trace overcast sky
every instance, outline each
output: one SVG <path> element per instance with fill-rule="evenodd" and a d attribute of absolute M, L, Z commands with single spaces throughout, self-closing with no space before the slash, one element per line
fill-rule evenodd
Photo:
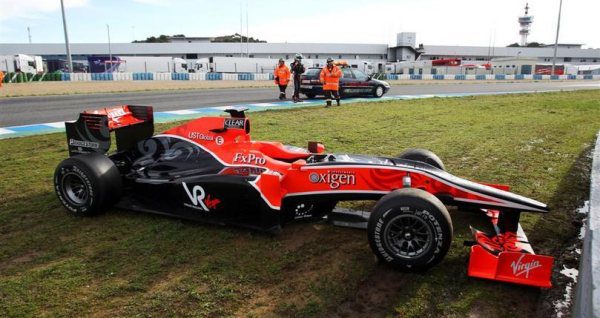
<path fill-rule="evenodd" d="M 72 43 L 107 42 L 106 24 L 110 25 L 112 42 L 129 42 L 160 34 L 184 34 L 188 36 L 218 36 L 240 32 L 240 6 L 245 10 L 248 4 L 249 34 L 269 42 L 370 43 L 395 44 L 395 34 L 404 31 L 417 32 L 417 42 L 429 45 L 489 45 L 504 46 L 519 41 L 517 17 L 523 13 L 526 0 L 380 0 L 376 1 L 356 0 L 270 0 L 260 1 L 218 0 L 65 0 L 70 39 Z M 59 0 L 0 0 L 0 43 L 27 43 L 27 26 L 31 29 L 32 43 L 60 43 L 64 41 Z M 600 0 L 563 0 L 563 11 L 559 41 L 563 43 L 582 43 L 587 47 L 600 48 Z M 559 0 L 530 0 L 530 13 L 534 18 L 529 41 L 554 43 Z M 246 34 L 246 21 L 243 25 Z"/>

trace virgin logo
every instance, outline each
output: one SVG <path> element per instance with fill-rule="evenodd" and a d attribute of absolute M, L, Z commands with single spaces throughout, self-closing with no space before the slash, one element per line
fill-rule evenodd
<path fill-rule="evenodd" d="M 519 276 L 523 274 L 525 274 L 525 278 L 528 278 L 530 271 L 536 268 L 538 268 L 542 266 L 539 261 L 535 260 L 536 259 L 529 261 L 531 262 L 523 263 L 522 260 L 526 254 L 522 254 L 517 261 L 513 261 L 510 266 L 512 269 L 514 277 L 515 276 Z"/>
<path fill-rule="evenodd" d="M 182 182 L 184 189 L 190 200 L 193 204 L 185 203 L 184 202 L 184 206 L 208 212 L 212 209 L 216 208 L 221 201 L 216 198 L 212 199 L 210 195 L 206 196 L 204 189 L 199 185 L 194 186 L 190 192 L 190 190 L 185 182 Z"/>

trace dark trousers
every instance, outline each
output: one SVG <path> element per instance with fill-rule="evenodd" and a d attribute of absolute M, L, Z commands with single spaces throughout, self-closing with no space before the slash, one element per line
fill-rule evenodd
<path fill-rule="evenodd" d="M 277 85 L 279 86 L 280 94 L 280 98 L 285 98 L 285 93 L 287 86 L 288 85 Z"/>
<path fill-rule="evenodd" d="M 338 105 L 340 104 L 340 98 L 338 90 L 324 90 L 324 93 L 326 100 L 327 105 L 331 105 L 332 100 L 333 96 L 335 98 Z"/>
<path fill-rule="evenodd" d="M 300 77 L 296 78 L 295 76 L 294 79 L 294 90 L 293 97 L 300 99 L 300 89 L 301 81 Z"/>

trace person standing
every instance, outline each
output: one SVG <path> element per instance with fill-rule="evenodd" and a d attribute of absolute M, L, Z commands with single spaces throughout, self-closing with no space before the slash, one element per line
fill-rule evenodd
<path fill-rule="evenodd" d="M 342 75 L 340 68 L 333 63 L 333 59 L 331 57 L 327 59 L 327 64 L 322 70 L 320 74 L 320 81 L 323 85 L 323 89 L 326 100 L 326 107 L 330 107 L 332 104 L 332 94 L 334 98 L 335 97 L 337 105 L 340 106 L 339 85 L 339 81 Z"/>
<path fill-rule="evenodd" d="M 285 61 L 280 58 L 277 66 L 274 71 L 275 83 L 279 88 L 280 93 L 278 98 L 281 100 L 286 99 L 286 95 L 285 91 L 290 80 L 291 73 L 289 68 L 285 65 Z"/>
<path fill-rule="evenodd" d="M 5 76 L 3 71 L 0 71 L 0 87 L 2 87 L 3 83 L 4 76 Z"/>
<path fill-rule="evenodd" d="M 294 102 L 300 102 L 300 95 L 301 75 L 305 72 L 305 68 L 302 62 L 303 56 L 299 53 L 298 52 L 295 56 L 295 60 L 294 61 L 291 65 L 291 71 L 293 75 L 294 88 L 293 99 Z"/>

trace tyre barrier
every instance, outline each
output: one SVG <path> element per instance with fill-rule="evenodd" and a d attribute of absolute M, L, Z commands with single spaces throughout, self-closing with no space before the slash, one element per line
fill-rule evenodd
<path fill-rule="evenodd" d="M 254 80 L 254 74 L 252 73 L 238 73 L 238 80 L 243 81 L 250 80 Z"/>
<path fill-rule="evenodd" d="M 22 83 L 38 81 L 150 81 L 154 80 L 161 81 L 179 80 L 177 81 L 202 80 L 261 81 L 274 80 L 273 73 L 158 73 L 144 72 L 122 73 L 62 73 L 58 72 L 52 73 L 35 74 L 30 74 L 18 72 L 10 72 L 5 74 L 3 83 Z M 386 74 L 381 77 L 386 80 L 600 80 L 600 75 L 546 75 L 534 74 L 536 75 L 510 74 L 479 74 L 477 75 L 469 74 Z"/>
<path fill-rule="evenodd" d="M 113 79 L 113 74 L 111 73 L 91 73 L 91 80 L 94 81 L 112 81 Z M 69 73 L 64 73 L 67 74 Z"/>
<path fill-rule="evenodd" d="M 206 80 L 222 80 L 222 73 L 207 73 L 206 76 Z"/>
<path fill-rule="evenodd" d="M 174 80 L 189 80 L 189 73 L 171 73 L 171 79 Z"/>
<path fill-rule="evenodd" d="M 153 73 L 139 72 L 135 73 L 132 73 L 132 80 L 139 80 L 143 81 L 148 80 L 154 80 L 154 78 Z"/>

